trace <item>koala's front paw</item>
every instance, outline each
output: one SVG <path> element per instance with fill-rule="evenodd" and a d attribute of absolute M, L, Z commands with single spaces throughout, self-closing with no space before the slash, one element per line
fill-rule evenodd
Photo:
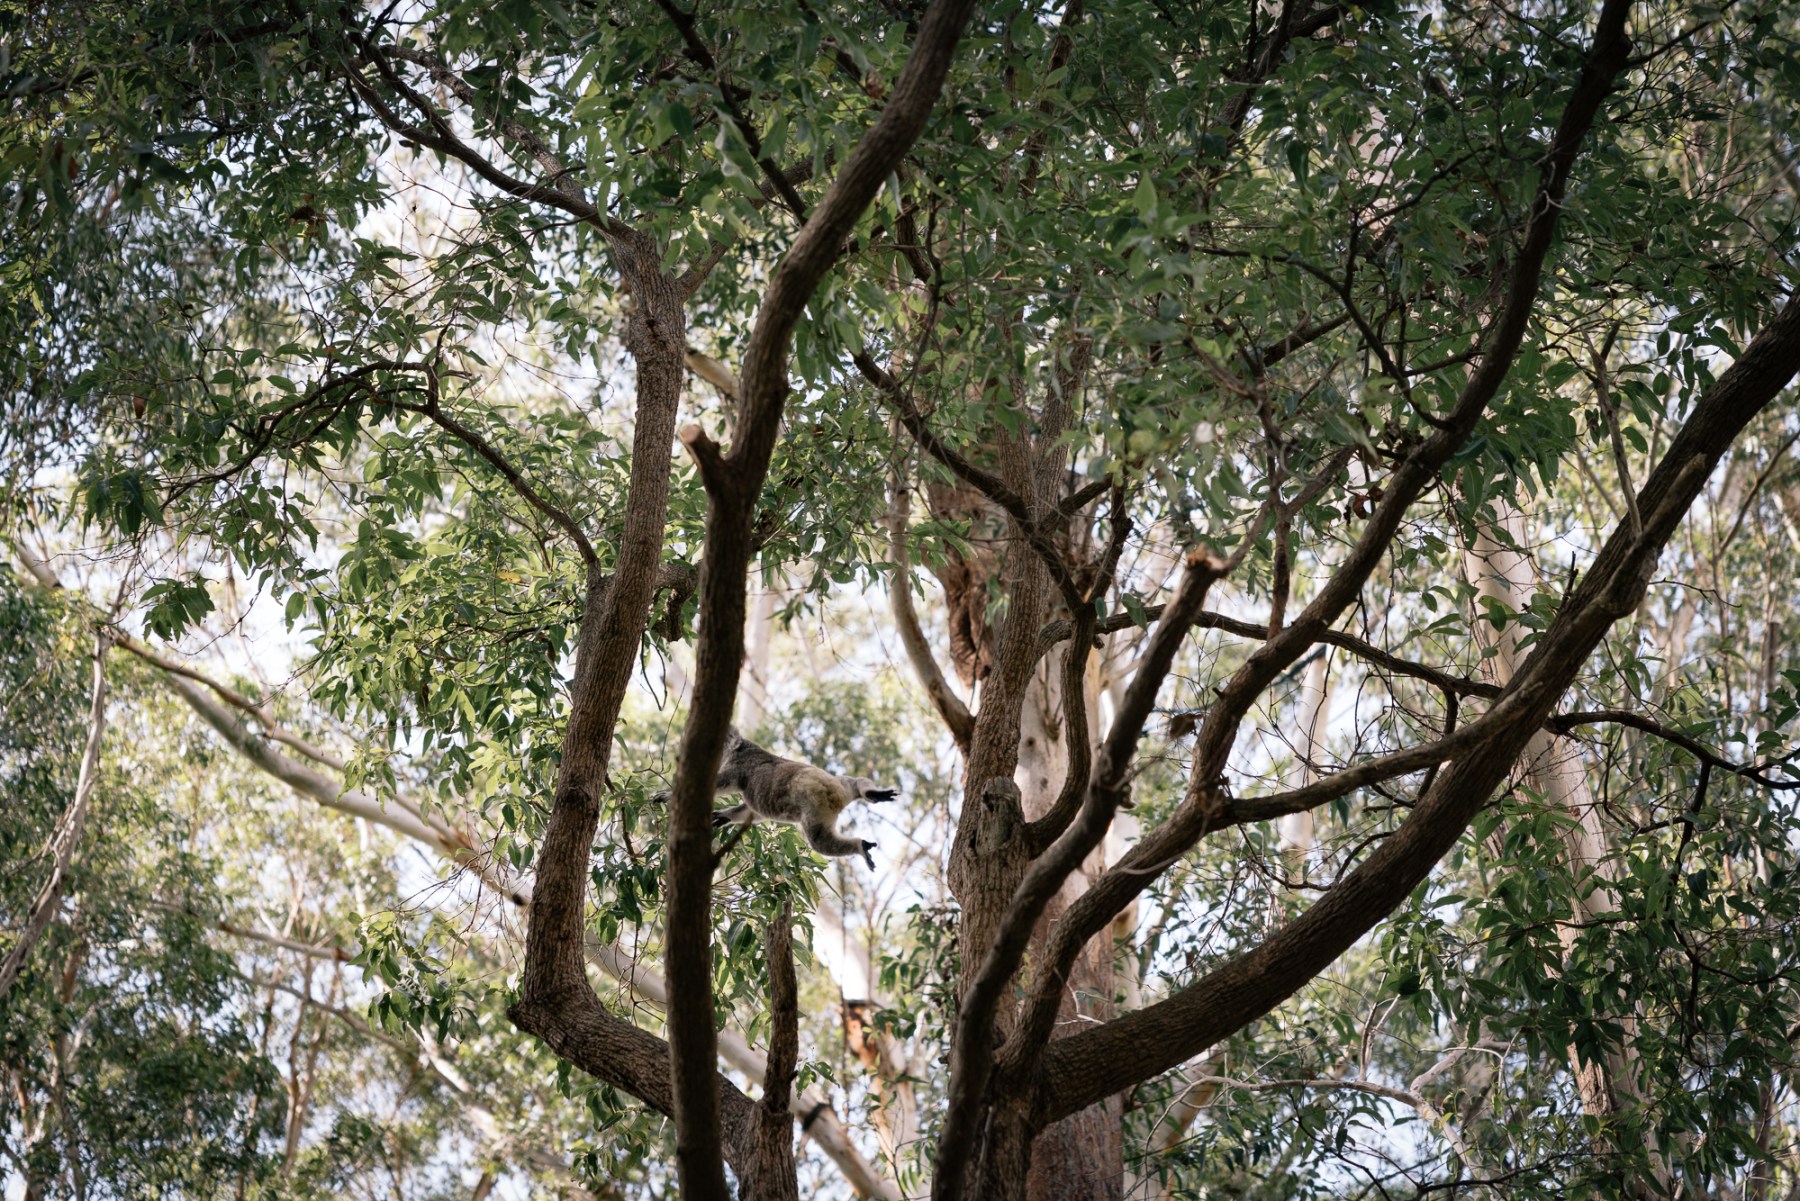
<path fill-rule="evenodd" d="M 875 866 L 872 856 L 870 852 L 878 844 L 869 840 L 862 840 L 862 856 L 872 872 Z"/>
<path fill-rule="evenodd" d="M 898 787 L 885 787 L 887 788 L 867 789 L 863 794 L 863 799 L 870 801 L 890 801 L 896 799 L 899 794 Z"/>

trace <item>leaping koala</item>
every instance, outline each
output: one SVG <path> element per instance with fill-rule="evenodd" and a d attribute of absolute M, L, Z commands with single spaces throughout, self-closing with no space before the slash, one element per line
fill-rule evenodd
<path fill-rule="evenodd" d="M 873 871 L 872 841 L 848 838 L 836 832 L 837 817 L 850 802 L 857 800 L 878 802 L 894 800 L 899 789 L 879 786 L 872 779 L 834 775 L 810 764 L 782 758 L 742 737 L 734 727 L 729 729 L 716 783 L 716 792 L 741 794 L 744 802 L 713 812 L 714 826 L 772 820 L 799 826 L 813 850 L 828 857 L 846 857 L 860 854 Z M 652 799 L 667 802 L 667 791 L 656 794 Z"/>

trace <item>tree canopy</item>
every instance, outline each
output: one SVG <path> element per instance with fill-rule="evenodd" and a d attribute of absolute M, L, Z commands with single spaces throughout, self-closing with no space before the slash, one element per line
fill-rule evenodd
<path fill-rule="evenodd" d="M 15 570 L 0 591 L 2 1173 L 23 1196 L 522 1195 L 541 1188 L 626 1198 L 1775 1197 L 1800 1188 L 1798 812 L 1800 421 L 1790 384 L 1800 365 L 1800 11 L 1778 1 L 1394 4 L 753 0 L 721 6 L 430 1 L 409 5 L 0 2 L 0 530 Z M 900 786 L 903 802 L 846 812 L 876 861 L 822 858 L 785 826 L 713 831 L 716 771 L 732 724 L 786 756 Z"/>

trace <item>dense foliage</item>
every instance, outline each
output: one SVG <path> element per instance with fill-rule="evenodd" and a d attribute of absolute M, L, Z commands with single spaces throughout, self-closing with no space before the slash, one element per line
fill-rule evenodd
<path fill-rule="evenodd" d="M 950 3 L 573 4 L 0 3 L 0 529 L 20 574 L 0 592 L 0 953 L 23 947 L 25 970 L 0 996 L 0 1172 L 26 1195 L 427 1196 L 583 1189 L 603 1197 L 708 1196 L 707 1158 L 749 1195 L 1238 1196 L 1776 1197 L 1800 1187 L 1800 929 L 1796 750 L 1800 468 L 1792 307 L 1800 213 L 1800 13 L 1777 0 L 1737 4 L 1000 4 L 973 13 L 917 136 L 895 149 L 798 299 L 782 294 L 866 157 Z M 792 828 L 757 824 L 709 861 L 682 838 L 724 723 L 718 680 L 743 730 L 788 756 L 900 785 L 903 802 L 848 811 L 880 866 L 819 858 Z M 777 1091 L 782 914 L 797 915 L 799 1182 L 775 1184 L 734 1099 Z M 568 878 L 585 934 L 596 1044 L 530 1017 L 548 880 Z M 78 790 L 96 631 L 106 651 L 104 753 L 70 869 L 41 938 L 29 921 Z M 678 1064 L 718 1029 L 723 1119 L 696 1118 Z M 700 879 L 711 952 L 685 977 L 691 929 L 678 879 Z M 587 798 L 598 833 L 579 864 L 556 833 Z M 1015 919 L 1039 868 L 1071 848 L 1066 870 Z"/>

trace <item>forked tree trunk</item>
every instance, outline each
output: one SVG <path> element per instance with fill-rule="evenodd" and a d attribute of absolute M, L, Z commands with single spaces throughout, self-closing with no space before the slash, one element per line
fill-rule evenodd
<path fill-rule="evenodd" d="M 1016 812 L 1009 792 L 991 788 L 966 803 L 972 853 L 963 856 L 958 896 L 963 905 L 964 947 L 984 948 L 1026 865 L 1019 823 L 1040 817 L 1053 805 L 1067 777 L 1070 752 L 1065 740 L 1060 654 L 1036 663 L 1015 700 L 1018 723 L 1012 781 L 1017 787 Z M 1029 1114 L 998 1095 L 989 1116 L 973 1197 L 1038 1201 L 1107 1201 L 1124 1196 L 1122 1102 L 1112 1097 L 1058 1122 L 1032 1137 Z M 1006 700 L 1008 682 L 995 678 L 1009 666 L 1004 640 L 977 618 L 984 611 L 987 580 L 980 567 L 1000 568 L 999 560 L 980 556 L 938 574 L 953 612 L 965 613 L 972 641 L 955 659 L 960 674 L 976 675 L 976 664 L 996 664 L 982 697 L 981 718 L 992 721 Z M 1115 1016 L 1112 928 L 1093 941 L 1075 965 L 1059 1019 L 1058 1037 Z M 1050 924 L 1085 888 L 1090 875 L 1104 868 L 1103 855 L 1097 852 L 1064 886 L 1033 932 L 1034 954 Z M 996 755 L 983 756 L 978 738 L 966 778 L 971 789 L 977 779 L 987 779 Z M 1097 724 L 1097 668 L 1091 665 L 1086 686 L 1090 733 Z M 1012 1006 L 1003 1004 L 995 1022 L 1000 1038 L 1013 1027 Z M 1035 629 L 1033 606 L 1014 603 L 1007 620 L 1027 619 Z"/>

